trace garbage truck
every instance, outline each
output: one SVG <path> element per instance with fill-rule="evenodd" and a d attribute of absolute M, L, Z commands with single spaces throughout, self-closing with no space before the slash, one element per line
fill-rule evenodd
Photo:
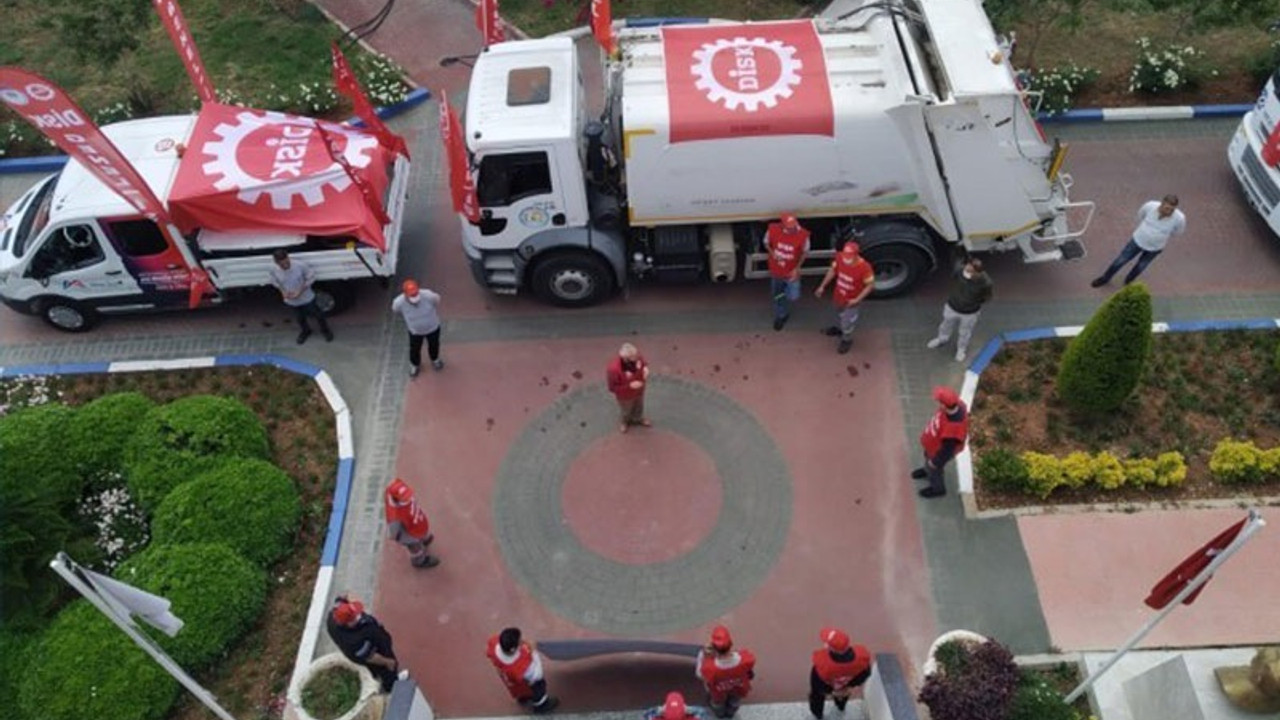
<path fill-rule="evenodd" d="M 462 245 L 475 281 L 497 293 L 529 292 L 557 306 L 595 305 L 632 280 L 727 283 L 767 276 L 767 254 L 761 242 L 769 221 L 794 214 L 811 233 L 811 250 L 801 273 L 821 274 L 842 242 L 855 237 L 876 272 L 875 297 L 907 294 L 957 247 L 970 252 L 1018 252 L 1028 264 L 1079 258 L 1095 205 L 1070 199 L 1071 177 L 1062 170 L 1067 146 L 1047 138 L 1035 119 L 1035 98 L 1021 88 L 1009 60 L 1009 47 L 994 31 L 978 0 L 874 0 L 837 19 L 615 26 L 617 50 L 606 55 L 599 88 L 587 88 L 574 40 L 569 36 L 494 43 L 475 59 L 465 111 L 465 138 L 480 213 L 462 217 Z M 600 114 L 588 110 L 587 97 L 602 97 Z"/>
<path fill-rule="evenodd" d="M 1280 236 L 1280 68 L 1277 68 L 1264 87 L 1254 107 L 1244 115 L 1228 146 L 1228 161 L 1242 187 L 1247 202 L 1263 217 L 1273 232 Z"/>

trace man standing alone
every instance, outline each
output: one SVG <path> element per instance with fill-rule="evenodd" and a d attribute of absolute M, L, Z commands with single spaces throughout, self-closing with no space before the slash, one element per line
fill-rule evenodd
<path fill-rule="evenodd" d="M 709 645 L 699 651 L 695 663 L 696 675 L 703 683 L 707 691 L 711 710 L 718 718 L 730 718 L 735 715 L 742 701 L 751 692 L 751 680 L 755 678 L 754 667 L 756 660 L 751 650 L 735 651 L 729 630 L 723 626 L 716 626 L 712 632 Z"/>
<path fill-rule="evenodd" d="M 327 633 L 347 659 L 368 669 L 375 678 L 379 680 L 382 692 L 390 692 L 397 678 L 402 676 L 392 645 L 392 638 L 385 628 L 371 615 L 365 613 L 363 604 L 356 600 L 350 600 L 344 596 L 338 596 L 334 601 L 327 620 Z"/>
<path fill-rule="evenodd" d="M 1096 288 L 1105 285 L 1125 265 L 1137 257 L 1137 261 L 1124 280 L 1125 285 L 1131 284 L 1165 248 L 1170 237 L 1185 231 L 1186 221 L 1184 214 L 1177 208 L 1179 201 L 1178 196 L 1169 194 L 1160 201 L 1148 201 L 1138 211 L 1138 226 L 1120 252 L 1103 274 L 1092 281 L 1091 286 Z"/>
<path fill-rule="evenodd" d="M 635 346 L 629 343 L 624 343 L 607 368 L 606 372 L 608 389 L 615 395 L 620 411 L 620 432 L 626 433 L 632 425 L 650 426 L 651 422 L 644 416 L 644 394 L 649 374 L 649 367 Z"/>
<path fill-rule="evenodd" d="M 333 341 L 333 336 L 323 312 L 316 303 L 316 297 L 312 287 L 315 280 L 315 271 L 304 262 L 292 260 L 286 250 L 282 248 L 274 251 L 273 256 L 274 264 L 269 270 L 270 279 L 281 294 L 285 304 L 293 309 L 300 329 L 296 342 L 303 345 L 312 333 L 307 317 L 315 318 L 326 341 Z"/>
<path fill-rule="evenodd" d="M 521 705 L 529 708 L 536 714 L 548 713 L 558 707 L 559 699 L 549 695 L 540 655 L 526 642 L 522 640 L 521 630 L 510 626 L 488 639 L 486 655 L 496 669 L 512 697 Z"/>
<path fill-rule="evenodd" d="M 798 300 L 801 288 L 800 271 L 810 246 L 810 233 L 800 225 L 796 217 L 789 214 L 781 217 L 780 221 L 769 224 L 764 240 L 768 255 L 768 266 L 771 278 L 770 283 L 774 314 L 773 329 L 777 331 L 781 330 L 789 318 L 791 304 Z"/>
<path fill-rule="evenodd" d="M 967 437 L 969 416 L 967 406 L 953 389 L 944 386 L 934 387 L 933 396 L 939 406 L 919 438 L 926 463 L 912 472 L 912 478 L 918 480 L 928 479 L 929 486 L 919 491 L 920 496 L 926 498 L 942 497 L 946 494 L 944 475 L 946 465 L 964 449 Z"/>
<path fill-rule="evenodd" d="M 416 377 L 420 370 L 422 344 L 425 338 L 428 346 L 428 355 L 434 370 L 441 370 L 445 363 L 439 358 L 441 324 L 438 313 L 439 295 L 429 290 L 422 290 L 415 280 L 405 280 L 402 286 L 402 293 L 393 300 L 391 309 L 402 316 L 409 334 L 409 347 L 410 377 Z"/>
<path fill-rule="evenodd" d="M 942 321 L 938 327 L 936 336 L 926 344 L 931 349 L 942 346 L 950 340 L 953 329 L 958 325 L 959 330 L 955 358 L 957 362 L 964 362 L 967 356 L 967 349 L 982 307 L 992 297 L 993 283 L 984 271 L 981 260 L 973 258 L 966 261 L 956 273 L 947 300 L 944 304 Z"/>

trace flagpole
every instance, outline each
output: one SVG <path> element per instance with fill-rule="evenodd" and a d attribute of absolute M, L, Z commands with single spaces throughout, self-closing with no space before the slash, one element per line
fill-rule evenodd
<path fill-rule="evenodd" d="M 1240 532 L 1227 547 L 1213 557 L 1209 564 L 1189 583 L 1156 615 L 1146 623 L 1100 667 L 1064 698 L 1064 702 L 1069 705 L 1117 663 L 1126 654 L 1130 651 L 1152 630 L 1187 597 L 1207 582 L 1214 572 L 1249 540 L 1252 535 L 1267 524 L 1256 509 L 1250 508 L 1247 522 Z"/>
<path fill-rule="evenodd" d="M 81 568 L 64 552 L 59 552 L 50 563 L 51 568 L 124 632 L 140 647 L 209 709 L 222 720 L 237 720 L 218 704 L 212 694 L 194 680 L 148 636 L 138 630 L 131 618 L 121 617 L 113 607 L 100 596 L 99 592 L 89 579 L 80 572 Z"/>

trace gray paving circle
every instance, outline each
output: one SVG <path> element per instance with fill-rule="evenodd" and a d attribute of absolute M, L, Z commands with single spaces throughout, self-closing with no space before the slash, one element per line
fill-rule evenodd
<path fill-rule="evenodd" d="M 702 384 L 668 376 L 654 376 L 646 392 L 646 413 L 657 425 L 698 445 L 713 461 L 722 486 L 722 506 L 711 531 L 698 547 L 672 560 L 644 565 L 628 565 L 606 558 L 583 546 L 564 520 L 561 504 L 563 485 L 574 459 L 592 443 L 617 430 L 617 406 L 612 396 L 601 386 L 586 387 L 564 396 L 528 424 L 508 452 L 495 480 L 494 513 L 496 534 L 507 565 L 517 580 L 548 608 L 581 626 L 618 635 L 662 634 L 707 623 L 743 602 L 765 578 L 783 549 L 791 515 L 791 478 L 779 449 L 753 416 L 731 399 Z M 629 513 L 636 508 L 620 507 L 601 512 Z"/>

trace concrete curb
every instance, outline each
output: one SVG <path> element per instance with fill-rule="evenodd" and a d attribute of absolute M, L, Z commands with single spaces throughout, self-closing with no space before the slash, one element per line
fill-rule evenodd
<path fill-rule="evenodd" d="M 21 174 L 43 172 L 54 172 L 61 169 L 69 159 L 67 155 L 49 155 L 36 157 L 0 160 L 0 175 Z M 423 103 L 431 97 L 430 91 L 424 88 L 417 88 L 410 91 L 402 101 L 394 104 L 377 108 L 378 117 L 388 119 L 397 116 Z M 344 122 L 346 124 L 363 128 L 363 122 L 358 118 L 353 117 Z"/>
<path fill-rule="evenodd" d="M 210 356 L 178 359 L 32 365 L 0 367 L 0 378 L 15 378 L 28 376 L 113 373 L 242 366 L 268 365 L 312 378 L 319 387 L 334 413 L 338 451 L 338 464 L 331 511 L 321 557 L 321 563 L 313 591 L 288 691 L 293 693 L 303 671 L 310 664 L 323 624 L 334 572 L 341 546 L 343 526 L 354 474 L 354 446 L 350 411 L 329 374 L 319 367 L 278 355 L 264 354 Z"/>
<path fill-rule="evenodd" d="M 1112 512 L 1131 512 L 1145 510 L 1176 509 L 1207 509 L 1237 507 L 1243 503 L 1275 505 L 1280 503 L 1280 497 L 1250 497 L 1246 498 L 1140 503 L 1121 502 L 1092 505 L 1032 505 L 1003 509 L 979 509 L 974 491 L 974 469 L 971 449 L 967 447 L 955 458 L 959 490 L 965 517 L 970 520 L 1055 513 Z M 991 339 L 978 354 L 966 370 L 960 394 L 966 405 L 972 406 L 981 375 L 1005 343 L 1042 339 L 1074 337 L 1082 331 L 1084 326 L 1058 326 L 1004 332 Z M 1228 330 L 1260 330 L 1280 328 L 1280 318 L 1257 318 L 1241 320 L 1207 320 L 1152 323 L 1152 333 L 1219 331 Z"/>

